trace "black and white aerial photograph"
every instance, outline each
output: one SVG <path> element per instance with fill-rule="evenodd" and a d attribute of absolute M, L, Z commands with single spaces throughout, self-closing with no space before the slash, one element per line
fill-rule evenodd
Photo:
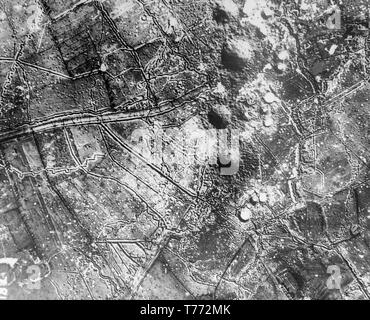
<path fill-rule="evenodd" d="M 179 315 L 213 315 L 214 319 L 224 319 L 231 314 L 231 302 L 266 300 L 370 300 L 370 0 L 0 0 L 0 300 L 93 300 L 142 302 L 133 319 L 175 318 Z M 151 303 L 169 300 L 182 303 L 178 305 Z"/>

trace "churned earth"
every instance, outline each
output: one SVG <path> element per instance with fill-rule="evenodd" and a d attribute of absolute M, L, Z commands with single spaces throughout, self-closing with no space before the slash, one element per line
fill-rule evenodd
<path fill-rule="evenodd" d="M 370 299 L 370 188 L 369 184 L 370 130 L 368 67 L 369 1 L 282 0 L 100 0 L 0 0 L 0 299 L 361 299 Z"/>

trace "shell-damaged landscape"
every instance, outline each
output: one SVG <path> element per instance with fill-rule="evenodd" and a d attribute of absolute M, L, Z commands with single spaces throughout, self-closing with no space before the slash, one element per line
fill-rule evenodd
<path fill-rule="evenodd" d="M 370 298 L 370 104 L 369 67 L 370 1 L 350 0 L 99 0 L 0 0 L 0 299 L 173 300 L 362 300 Z"/>

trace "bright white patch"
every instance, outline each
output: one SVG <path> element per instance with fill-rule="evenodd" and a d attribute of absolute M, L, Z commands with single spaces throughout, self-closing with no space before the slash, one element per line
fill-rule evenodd
<path fill-rule="evenodd" d="M 131 0 L 121 0 L 119 3 L 117 0 L 116 5 L 112 13 L 112 18 L 115 19 L 116 19 L 122 16 L 129 16 L 131 11 L 132 11 L 135 9 L 136 5 L 135 1 Z"/>
<path fill-rule="evenodd" d="M 259 200 L 261 203 L 265 203 L 267 200 L 267 195 L 264 193 L 260 193 L 259 196 Z"/>
<path fill-rule="evenodd" d="M 287 65 L 284 63 L 279 63 L 277 67 L 278 67 L 279 70 L 284 71 L 287 69 Z"/>
<path fill-rule="evenodd" d="M 269 8 L 265 8 L 263 11 L 266 16 L 269 17 L 273 16 L 274 15 L 274 11 Z"/>
<path fill-rule="evenodd" d="M 253 50 L 251 46 L 247 41 L 241 40 L 231 40 L 229 43 L 230 47 L 235 49 L 236 53 L 242 58 L 247 60 L 252 59 L 253 55 Z"/>
<path fill-rule="evenodd" d="M 271 117 L 267 117 L 269 118 L 266 118 L 264 122 L 264 126 L 269 127 L 271 127 L 272 126 L 274 122 L 272 118 Z"/>
<path fill-rule="evenodd" d="M 264 98 L 265 102 L 269 103 L 270 104 L 276 101 L 276 97 L 273 93 L 269 92 L 265 94 Z"/>
<path fill-rule="evenodd" d="M 278 58 L 281 60 L 287 60 L 289 57 L 289 52 L 286 50 L 281 51 L 278 55 Z"/>
<path fill-rule="evenodd" d="M 243 11 L 245 14 L 249 14 L 255 10 L 259 9 L 258 8 L 258 1 L 254 0 L 246 0 L 244 4 Z"/>
<path fill-rule="evenodd" d="M 222 1 L 218 1 L 218 2 L 221 8 L 222 6 L 224 10 L 234 16 L 237 16 L 239 12 L 239 9 L 237 5 L 231 0 L 224 0 Z"/>
<path fill-rule="evenodd" d="M 206 71 L 206 65 L 204 63 L 200 63 L 198 67 L 198 70 L 202 71 Z"/>
<path fill-rule="evenodd" d="M 27 7 L 26 11 L 29 16 L 27 19 L 26 24 L 28 29 L 31 33 L 40 31 L 42 30 L 41 26 L 41 22 L 43 17 L 43 14 L 41 8 L 36 4 L 32 4 Z"/>
<path fill-rule="evenodd" d="M 214 89 L 214 93 L 219 94 L 223 96 L 226 95 L 227 92 L 225 88 L 221 82 L 220 82 L 216 85 L 218 86 Z"/>
<path fill-rule="evenodd" d="M 272 69 L 272 65 L 269 63 L 265 65 L 263 71 L 265 72 L 267 70 L 271 70 Z"/>
<path fill-rule="evenodd" d="M 240 213 L 240 219 L 244 221 L 245 222 L 251 219 L 252 215 L 252 211 L 248 208 L 243 208 Z"/>
<path fill-rule="evenodd" d="M 14 267 L 18 260 L 17 258 L 0 258 L 0 264 L 8 264 L 11 268 L 15 268 Z"/>
<path fill-rule="evenodd" d="M 108 68 L 106 64 L 104 63 L 102 63 L 100 67 L 100 70 L 103 72 L 107 71 Z"/>
<path fill-rule="evenodd" d="M 338 46 L 334 44 L 333 44 L 328 52 L 329 52 L 330 55 L 333 55 L 335 52 Z"/>
<path fill-rule="evenodd" d="M 264 35 L 268 35 L 270 27 L 266 24 L 266 22 L 261 16 L 262 10 L 264 10 L 268 9 L 267 5 L 265 0 L 246 0 L 244 4 L 243 11 L 244 14 L 248 16 L 248 17 L 247 21 L 257 27 Z"/>

